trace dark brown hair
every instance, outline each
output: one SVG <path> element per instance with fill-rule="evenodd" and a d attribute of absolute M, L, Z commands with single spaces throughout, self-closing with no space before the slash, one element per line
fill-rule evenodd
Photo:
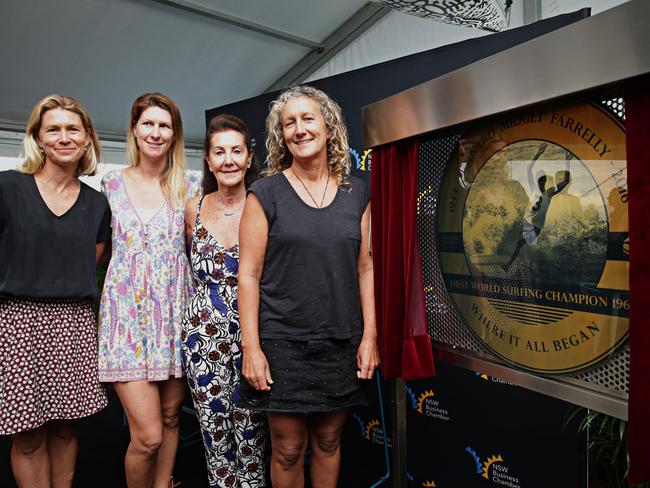
<path fill-rule="evenodd" d="M 246 189 L 259 178 L 260 166 L 253 148 L 250 133 L 245 123 L 239 118 L 235 116 L 226 114 L 220 114 L 211 119 L 207 127 L 204 143 L 203 178 L 203 194 L 206 195 L 218 190 L 217 180 L 210 170 L 207 161 L 211 147 L 211 139 L 213 134 L 231 130 L 242 134 L 246 148 L 251 158 L 251 164 L 246 172 L 244 181 Z"/>

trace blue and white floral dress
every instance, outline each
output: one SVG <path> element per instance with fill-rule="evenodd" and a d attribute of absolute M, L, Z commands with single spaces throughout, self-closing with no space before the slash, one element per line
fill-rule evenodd
<path fill-rule="evenodd" d="M 237 293 L 239 250 L 238 244 L 229 249 L 220 245 L 202 224 L 200 219 L 201 197 L 199 201 L 195 225 L 192 233 L 191 266 L 196 291 L 184 314 L 182 336 L 182 353 L 193 401 L 202 432 L 210 487 L 228 488 L 241 487 L 265 487 L 265 449 L 266 431 L 264 413 L 238 408 L 236 404 L 239 393 L 241 358 L 239 315 L 237 305 Z"/>

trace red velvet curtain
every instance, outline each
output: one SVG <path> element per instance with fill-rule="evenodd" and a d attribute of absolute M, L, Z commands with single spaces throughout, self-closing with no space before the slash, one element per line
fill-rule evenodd
<path fill-rule="evenodd" d="M 629 258 L 630 278 L 630 376 L 628 414 L 628 448 L 630 461 L 629 482 L 636 483 L 650 479 L 650 464 L 647 457 L 650 452 L 650 236 L 649 230 L 650 218 L 650 76 L 646 75 L 626 82 L 625 87 L 627 170 L 629 198 L 628 203 L 630 252 Z"/>
<path fill-rule="evenodd" d="M 406 380 L 433 376 L 435 372 L 431 344 L 428 336 L 421 261 L 417 231 L 418 157 L 418 141 L 413 139 L 381 147 L 373 152 L 371 177 L 372 233 L 376 310 L 383 378 L 401 377 Z"/>

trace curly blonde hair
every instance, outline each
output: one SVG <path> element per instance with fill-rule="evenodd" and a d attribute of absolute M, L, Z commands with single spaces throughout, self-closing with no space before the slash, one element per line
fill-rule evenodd
<path fill-rule="evenodd" d="M 302 97 L 308 97 L 317 102 L 329 133 L 329 137 L 327 141 L 327 156 L 330 173 L 336 179 L 338 186 L 347 186 L 350 172 L 350 162 L 347 130 L 340 106 L 325 93 L 317 88 L 305 85 L 298 85 L 290 87 L 281 93 L 270 105 L 270 111 L 266 121 L 266 145 L 268 161 L 264 174 L 269 175 L 276 174 L 291 166 L 292 156 L 288 149 L 284 138 L 282 124 L 282 111 L 286 103 L 290 100 Z"/>

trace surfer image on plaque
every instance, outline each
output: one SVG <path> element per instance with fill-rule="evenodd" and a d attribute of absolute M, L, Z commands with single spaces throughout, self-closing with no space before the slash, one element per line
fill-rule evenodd
<path fill-rule="evenodd" d="M 553 185 L 553 180 L 542 170 L 538 171 L 535 177 L 533 177 L 533 169 L 537 161 L 544 152 L 548 146 L 547 142 L 543 142 L 528 166 L 527 171 L 530 192 L 533 196 L 532 205 L 526 213 L 523 223 L 522 237 L 516 242 L 515 249 L 510 259 L 504 266 L 504 270 L 508 271 L 510 267 L 517 257 L 521 249 L 525 245 L 535 245 L 538 237 L 544 227 L 547 215 L 552 199 L 562 191 L 570 182 L 569 162 L 572 156 L 569 151 L 565 151 L 566 157 L 566 169 L 562 172 L 558 172 L 556 176 L 562 174 L 562 178 Z"/>
<path fill-rule="evenodd" d="M 553 283 L 596 283 L 606 259 L 607 231 L 605 203 L 598 190 L 599 185 L 584 165 L 570 149 L 556 143 L 537 139 L 525 139 L 505 145 L 484 160 L 471 162 L 480 164 L 479 168 L 467 166 L 464 177 L 474 174 L 473 178 L 464 178 L 468 186 L 462 222 L 462 237 L 465 254 L 473 274 L 531 285 L 538 282 Z"/>

